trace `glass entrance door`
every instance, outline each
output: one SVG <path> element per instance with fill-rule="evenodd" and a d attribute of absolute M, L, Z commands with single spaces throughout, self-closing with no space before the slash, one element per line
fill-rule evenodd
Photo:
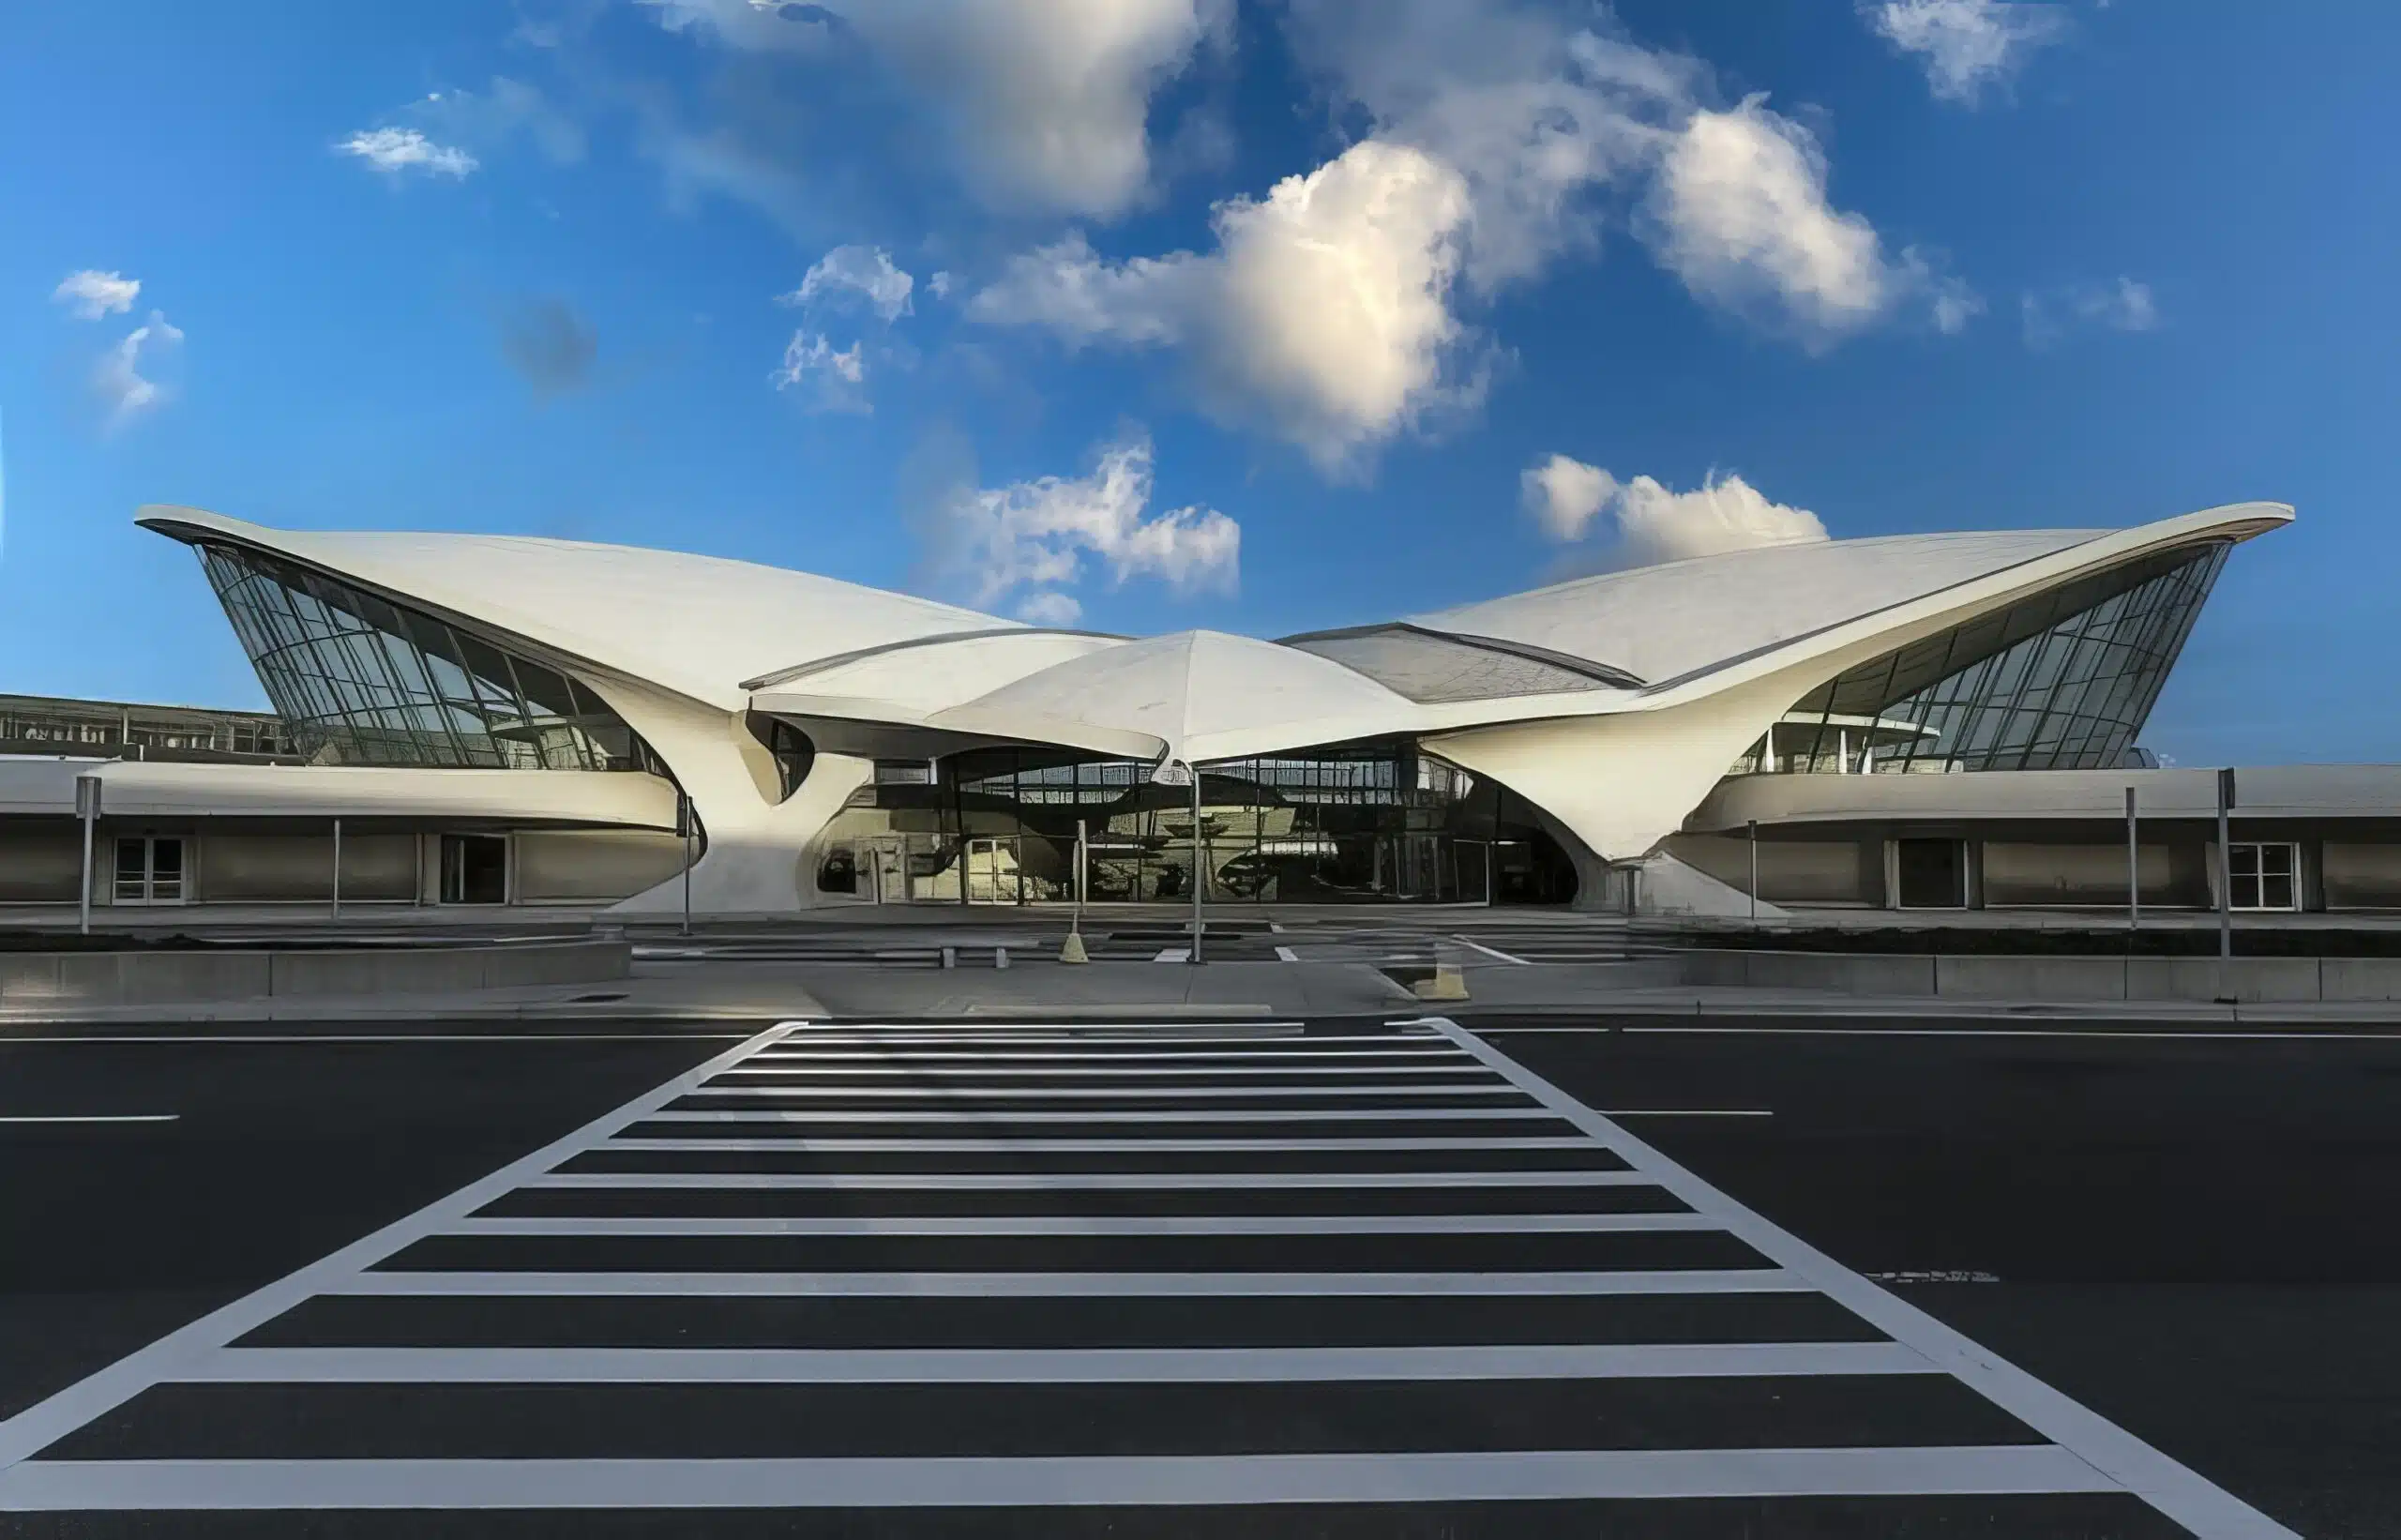
<path fill-rule="evenodd" d="M 444 835 L 441 847 L 440 898 L 444 904 L 505 904 L 507 898 L 507 844 L 505 835 Z"/>
<path fill-rule="evenodd" d="M 121 837 L 116 840 L 112 901 L 118 905 L 180 904 L 186 900 L 185 840 L 180 837 Z"/>
<path fill-rule="evenodd" d="M 1015 904 L 1021 901 L 1017 838 L 974 838 L 966 841 L 965 895 L 969 904 Z"/>

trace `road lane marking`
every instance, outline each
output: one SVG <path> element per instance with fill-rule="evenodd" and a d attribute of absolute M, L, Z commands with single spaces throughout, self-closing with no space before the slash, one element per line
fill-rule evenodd
<path fill-rule="evenodd" d="M 229 1343 L 336 1283 L 476 1212 L 534 1176 L 595 1145 L 682 1095 L 725 1066 L 797 1028 L 778 1025 L 752 1036 L 576 1130 L 331 1254 L 184 1326 L 0 1422 L 0 1495 L 6 1493 L 30 1456 L 142 1393 L 177 1364 Z"/>
<path fill-rule="evenodd" d="M 1786 1269 L 1762 1268 L 1513 1272 L 1261 1272 L 1258 1273 L 918 1272 L 415 1271 L 368 1270 L 333 1279 L 324 1292 L 352 1295 L 470 1297 L 990 1297 L 1033 1298 L 1346 1296 L 1555 1296 L 1811 1292 L 1812 1287 Z"/>
<path fill-rule="evenodd" d="M 1017 1151 L 1038 1154 L 1125 1153 L 1287 1152 L 1300 1156 L 1326 1151 L 1403 1152 L 1476 1150 L 1589 1150 L 1593 1140 L 1579 1135 L 1505 1138 L 1383 1138 L 1146 1140 L 1142 1139 L 838 1139 L 795 1140 L 769 1139 L 613 1139 L 591 1147 L 615 1154 L 646 1151 L 743 1152 L 803 1150 L 807 1153 L 1004 1153 Z"/>
<path fill-rule="evenodd" d="M 29 1125 L 153 1124 L 179 1121 L 180 1114 L 53 1114 L 49 1115 L 0 1115 L 0 1125 Z"/>
<path fill-rule="evenodd" d="M 1425 1018 L 1427 1022 L 1659 1184 L 1697 1213 L 1716 1217 L 1728 1231 L 1894 1338 L 1919 1351 L 1964 1383 L 2205 1540 L 2297 1540 L 2294 1532 L 2161 1452 L 1738 1202 L 1448 1018 Z"/>
<path fill-rule="evenodd" d="M 538 1188 L 633 1188 L 853 1190 L 1080 1190 L 1123 1191 L 1283 1188 L 1551 1187 L 1653 1185 L 1652 1178 L 1631 1170 L 1550 1170 L 1296 1172 L 965 1172 L 624 1171 L 550 1172 L 528 1180 L 525 1186 Z"/>
<path fill-rule="evenodd" d="M 1276 945 L 1275 951 L 1278 960 L 1284 963 L 1296 963 L 1301 960 L 1293 948 L 1288 945 Z"/>
<path fill-rule="evenodd" d="M 2118 1491 L 2117 1486 L 2060 1447 L 2022 1445 L 1876 1448 L 1545 1451 L 1203 1456 L 661 1459 L 117 1460 L 31 1462 L 0 1473 L 0 1510 L 532 1509 L 1052 1506 L 1066 1493 L 1076 1504 L 1365 1503 L 1556 1500 L 1974 1495 Z"/>
<path fill-rule="evenodd" d="M 1497 1105 L 1488 1107 L 1283 1109 L 1163 1109 L 1142 1106 L 1116 1112 L 1092 1108 L 1059 1110 L 996 1109 L 961 1110 L 944 1107 L 914 1110 L 887 1107 L 866 1111 L 806 1110 L 676 1110 L 662 1114 L 659 1121 L 798 1124 L 827 1123 L 947 1123 L 1011 1125 L 1047 1123 L 1087 1124 L 1096 1120 L 1132 1121 L 1145 1124 L 1185 1122 L 1223 1123 L 1296 1123 L 1366 1121 L 1458 1121 L 1518 1120 L 1555 1121 L 1554 1114 L 1538 1106 Z"/>
<path fill-rule="evenodd" d="M 1559 1214 L 1125 1215 L 550 1215 L 472 1216 L 456 1220 L 441 1233 L 456 1237 L 1142 1237 L 1203 1235 L 1416 1234 L 1505 1235 L 1548 1233 L 1702 1232 L 1723 1230 L 1719 1220 L 1693 1213 L 1603 1212 Z"/>
<path fill-rule="evenodd" d="M 1460 935 L 1455 935 L 1451 939 L 1458 943 L 1506 963 L 1523 966 L 1530 965 L 1526 959 Z"/>
<path fill-rule="evenodd" d="M 1401 1347 L 961 1349 L 393 1348 L 228 1348 L 179 1366 L 170 1378 L 186 1383 L 1225 1383 L 1464 1380 L 1611 1379 L 1925 1375 L 1943 1371 L 1898 1342 L 1837 1342 L 1436 1345 Z"/>

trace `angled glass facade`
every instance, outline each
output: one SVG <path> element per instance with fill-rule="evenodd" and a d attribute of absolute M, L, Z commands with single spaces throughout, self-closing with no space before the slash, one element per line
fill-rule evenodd
<path fill-rule="evenodd" d="M 247 549 L 209 542 L 198 548 L 208 579 L 296 747 L 317 762 L 360 765 L 638 771 L 654 767 L 648 748 L 605 703 L 557 671 L 499 648 L 433 617 L 388 602 L 318 572 Z"/>
<path fill-rule="evenodd" d="M 1856 667 L 1806 696 L 1735 769 L 1760 770 L 1883 772 L 2115 767 L 2129 752 L 2225 561 L 2229 546 L 2169 551 L 2071 583 Z"/>
<path fill-rule="evenodd" d="M 1094 901 L 1189 901 L 1196 868 L 1209 902 L 1564 901 L 1575 893 L 1575 871 L 1527 804 L 1497 784 L 1420 753 L 1409 740 L 1379 740 L 1200 765 L 1198 841 L 1191 788 L 1151 783 L 1149 762 L 1100 760 L 1034 748 L 977 749 L 939 762 L 884 766 L 829 828 L 820 888 L 895 901 L 995 903 L 1065 901 L 1073 897 L 1077 822 L 1087 829 L 1088 895 Z"/>

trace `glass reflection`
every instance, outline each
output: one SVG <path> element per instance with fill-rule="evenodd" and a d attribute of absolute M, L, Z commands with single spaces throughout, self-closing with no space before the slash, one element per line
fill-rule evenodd
<path fill-rule="evenodd" d="M 1733 767 L 1736 773 L 1774 770 L 1860 773 L 2116 767 L 2132 748 L 2230 548 L 2217 543 L 2200 552 L 2172 551 L 2068 584 L 1856 667 L 1807 696 Z"/>
<path fill-rule="evenodd" d="M 322 763 L 589 770 L 650 769 L 648 748 L 603 702 L 561 673 L 435 620 L 300 566 L 240 548 L 207 544 L 199 550 L 204 570 L 270 699 L 302 751 Z"/>

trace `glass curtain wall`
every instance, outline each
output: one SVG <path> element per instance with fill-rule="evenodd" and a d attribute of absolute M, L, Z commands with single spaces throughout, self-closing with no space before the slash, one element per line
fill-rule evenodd
<path fill-rule="evenodd" d="M 271 556 L 230 546 L 205 545 L 199 551 L 208 579 L 297 747 L 319 763 L 581 770 L 654 769 L 649 749 L 605 703 L 555 670 L 497 648 L 447 624 Z"/>
<path fill-rule="evenodd" d="M 1019 903 L 1072 899 L 1077 820 L 1085 822 L 1092 901 L 1187 902 L 1197 871 L 1208 902 L 1563 902 L 1574 897 L 1574 868 L 1515 793 L 1419 752 L 1406 741 L 1382 741 L 1201 765 L 1197 835 L 1190 787 L 1153 785 L 1149 762 L 1084 759 L 1033 748 L 981 750 L 946 759 L 929 779 L 878 778 L 834 824 L 821 888 L 859 893 L 857 872 L 894 871 L 875 895 L 889 900 Z"/>
<path fill-rule="evenodd" d="M 1738 773 L 1759 770 L 1880 772 L 2115 767 L 2131 748 L 2225 561 L 2228 547 L 2218 543 L 2201 551 L 2173 551 L 2070 584 L 1852 669 L 1802 700 L 1772 734 L 1734 767 Z"/>

